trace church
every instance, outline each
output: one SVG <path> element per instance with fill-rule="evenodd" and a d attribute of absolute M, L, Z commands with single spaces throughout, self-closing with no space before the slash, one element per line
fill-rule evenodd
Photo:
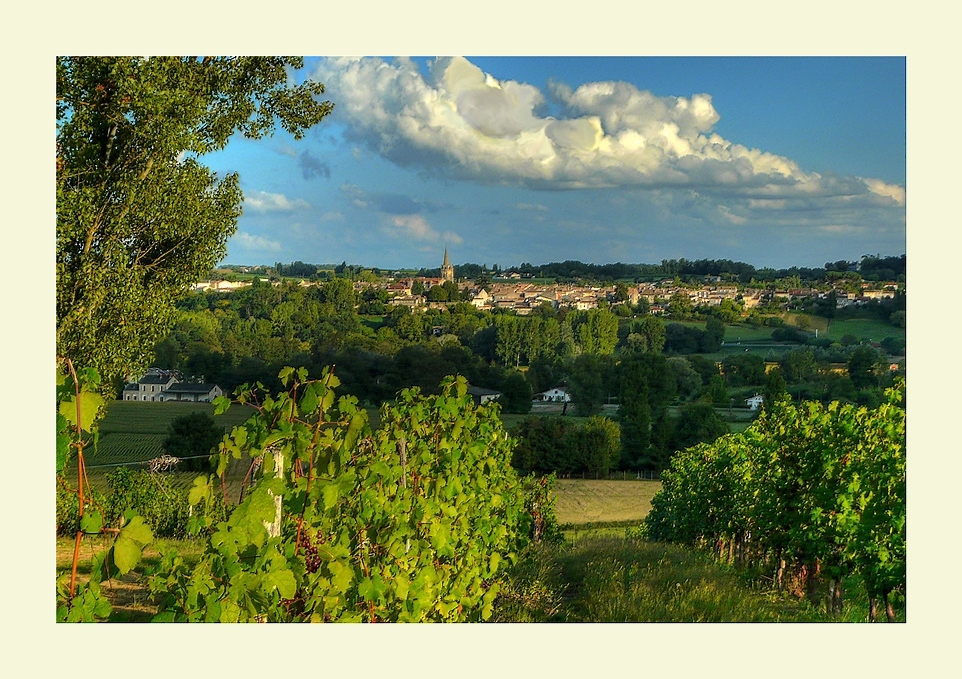
<path fill-rule="evenodd" d="M 443 263 L 441 267 L 441 276 L 442 282 L 454 281 L 454 267 L 450 262 L 447 247 L 445 247 Z"/>

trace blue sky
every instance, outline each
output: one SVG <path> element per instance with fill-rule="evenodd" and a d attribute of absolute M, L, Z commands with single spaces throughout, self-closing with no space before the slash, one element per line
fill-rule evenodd
<path fill-rule="evenodd" d="M 310 58 L 295 78 L 323 81 L 336 111 L 297 142 L 283 133 L 257 143 L 239 139 L 205 161 L 218 172 L 239 171 L 246 205 L 224 262 L 238 264 L 285 262 L 350 263 L 385 268 L 438 266 L 446 246 L 454 263 L 512 264 L 557 261 L 656 263 L 667 258 L 725 258 L 773 267 L 812 266 L 868 254 L 897 255 L 905 252 L 906 63 L 904 58 L 674 57 L 469 57 Z"/>

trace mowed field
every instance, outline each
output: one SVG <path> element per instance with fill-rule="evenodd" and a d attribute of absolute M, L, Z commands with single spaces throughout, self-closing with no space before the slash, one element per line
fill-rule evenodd
<path fill-rule="evenodd" d="M 636 521 L 641 521 L 651 509 L 651 499 L 661 488 L 661 482 L 648 480 L 603 480 L 581 479 L 557 479 L 554 484 L 555 508 L 558 523 L 562 525 L 580 525 L 594 523 Z"/>
<path fill-rule="evenodd" d="M 859 340 L 868 340 L 878 342 L 887 337 L 892 337 L 904 339 L 906 335 L 905 329 L 896 327 L 880 320 L 860 318 L 832 320 L 827 331 L 819 336 L 834 340 L 838 340 L 847 335 L 852 335 Z"/>
<path fill-rule="evenodd" d="M 200 412 L 213 416 L 215 423 L 228 431 L 234 426 L 243 423 L 252 413 L 254 409 L 234 404 L 225 414 L 214 416 L 213 404 L 205 403 L 171 402 L 141 402 L 116 400 L 110 403 L 100 426 L 100 436 L 95 455 L 88 460 L 89 466 L 113 465 L 145 461 L 164 453 L 162 445 L 169 432 L 171 422 L 176 418 L 195 412 Z"/>

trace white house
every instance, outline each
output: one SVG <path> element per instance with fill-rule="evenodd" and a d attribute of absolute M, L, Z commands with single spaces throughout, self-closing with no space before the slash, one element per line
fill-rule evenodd
<path fill-rule="evenodd" d="M 764 400 L 763 396 L 757 394 L 745 400 L 750 410 L 757 410 L 762 404 Z"/>
<path fill-rule="evenodd" d="M 215 384 L 209 383 L 200 383 L 189 382 L 185 383 L 176 383 L 166 389 L 162 394 L 160 400 L 169 401 L 210 402 L 223 394 L 221 388 Z"/>
<path fill-rule="evenodd" d="M 126 401 L 159 401 L 163 400 L 162 393 L 172 385 L 176 383 L 177 379 L 171 373 L 154 373 L 145 375 L 136 383 L 132 383 L 125 386 L 122 398 Z"/>
<path fill-rule="evenodd" d="M 533 400 L 537 402 L 570 402 L 571 398 L 570 395 L 564 387 L 556 387 L 549 390 L 535 394 Z"/>
<path fill-rule="evenodd" d="M 136 382 L 126 385 L 122 393 L 122 400 L 129 401 L 153 401 L 158 402 L 171 401 L 211 402 L 223 393 L 220 387 L 213 383 L 183 382 L 179 381 L 172 373 L 153 370 Z"/>
<path fill-rule="evenodd" d="M 497 400 L 502 394 L 502 392 L 494 390 L 468 385 L 467 391 L 474 401 L 476 405 L 479 405 L 492 400 Z"/>

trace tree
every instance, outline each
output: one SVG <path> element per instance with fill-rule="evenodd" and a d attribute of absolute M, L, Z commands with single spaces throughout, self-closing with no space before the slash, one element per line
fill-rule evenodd
<path fill-rule="evenodd" d="M 622 363 L 619 399 L 619 413 L 621 425 L 622 462 L 628 469 L 638 469 L 648 453 L 651 439 L 651 412 L 647 382 L 644 367 L 640 361 L 627 360 Z"/>
<path fill-rule="evenodd" d="M 705 332 L 700 339 L 700 350 L 704 353 L 712 353 L 719 350 L 725 333 L 724 323 L 719 319 L 713 316 L 707 320 Z"/>
<path fill-rule="evenodd" d="M 703 442 L 711 442 L 730 431 L 728 426 L 717 413 L 712 404 L 698 402 L 685 405 L 681 410 L 671 438 L 671 449 L 676 450 L 682 450 Z"/>
<path fill-rule="evenodd" d="M 663 349 L 666 339 L 665 323 L 655 316 L 646 316 L 631 324 L 626 341 L 628 348 L 632 351 L 660 353 Z"/>
<path fill-rule="evenodd" d="M 702 383 L 700 374 L 696 371 L 685 357 L 677 356 L 668 358 L 668 364 L 671 370 L 675 384 L 675 390 L 679 397 L 683 399 L 687 399 L 693 396 L 700 390 Z"/>
<path fill-rule="evenodd" d="M 693 312 L 694 306 L 688 294 L 680 291 L 673 294 L 669 300 L 669 310 L 673 317 L 683 318 Z"/>
<path fill-rule="evenodd" d="M 613 361 L 606 357 L 594 354 L 582 354 L 573 360 L 568 367 L 570 388 L 575 408 L 579 416 L 586 417 L 600 413 L 607 396 L 611 395 L 607 390 L 607 386 L 610 382 L 608 378 L 613 368 Z"/>
<path fill-rule="evenodd" d="M 501 402 L 505 413 L 518 414 L 526 414 L 531 411 L 532 401 L 532 392 L 531 387 L 524 375 L 518 371 L 510 370 L 506 376 L 501 388 L 502 394 Z"/>
<path fill-rule="evenodd" d="M 210 456 L 221 439 L 224 433 L 223 427 L 216 424 L 210 415 L 200 412 L 194 412 L 176 418 L 171 422 L 167 438 L 163 441 L 163 448 L 166 454 L 182 459 L 181 470 L 205 471 L 210 469 L 210 463 L 206 456 Z"/>
<path fill-rule="evenodd" d="M 707 390 L 705 396 L 706 401 L 722 407 L 729 405 L 729 398 L 725 384 L 724 378 L 719 374 L 715 374 L 710 378 Z"/>
<path fill-rule="evenodd" d="M 848 374 L 856 389 L 864 389 L 879 386 L 883 362 L 877 350 L 870 346 L 862 345 L 855 349 L 847 361 Z"/>
<path fill-rule="evenodd" d="M 774 404 L 781 398 L 786 396 L 787 392 L 785 379 L 783 379 L 780 368 L 775 368 L 768 373 L 765 387 L 763 405 L 763 409 L 768 413 Z"/>
<path fill-rule="evenodd" d="M 98 370 L 106 385 L 147 368 L 154 347 L 171 325 L 175 301 L 225 254 L 226 240 L 235 232 L 242 196 L 236 172 L 220 177 L 199 162 L 201 156 L 224 148 L 235 132 L 253 140 L 270 135 L 278 123 L 297 139 L 332 110 L 333 104 L 314 100 L 325 88 L 319 83 L 290 84 L 288 68 L 301 68 L 303 59 L 284 57 L 200 58 L 186 57 L 60 57 L 56 65 L 57 160 L 56 165 L 57 224 L 56 305 L 58 355 Z"/>

